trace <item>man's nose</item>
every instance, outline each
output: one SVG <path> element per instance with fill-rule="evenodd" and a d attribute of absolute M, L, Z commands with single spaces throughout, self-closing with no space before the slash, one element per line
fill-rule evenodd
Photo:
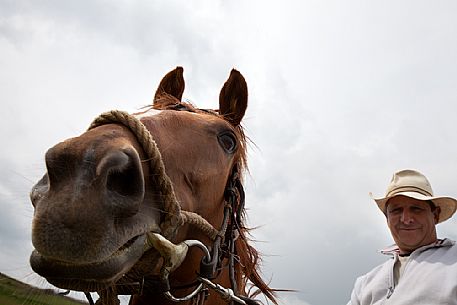
<path fill-rule="evenodd" d="M 401 222 L 405 223 L 406 224 L 412 223 L 413 222 L 413 218 L 412 218 L 411 214 L 408 209 L 404 209 L 401 215 Z"/>

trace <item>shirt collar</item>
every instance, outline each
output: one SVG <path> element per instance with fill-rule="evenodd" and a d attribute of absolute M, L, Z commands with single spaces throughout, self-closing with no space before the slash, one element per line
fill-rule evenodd
<path fill-rule="evenodd" d="M 421 252 L 431 248 L 438 247 L 442 247 L 451 246 L 455 244 L 455 243 L 456 242 L 446 238 L 444 239 L 439 239 L 431 244 L 420 247 L 413 251 L 413 253 L 416 252 Z M 380 253 L 384 254 L 385 255 L 390 255 L 392 256 L 400 254 L 400 250 L 396 244 L 394 244 L 380 251 Z"/>

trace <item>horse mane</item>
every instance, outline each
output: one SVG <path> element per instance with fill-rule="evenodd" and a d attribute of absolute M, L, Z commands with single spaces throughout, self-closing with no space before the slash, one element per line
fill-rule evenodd
<path fill-rule="evenodd" d="M 261 255 L 250 243 L 249 232 L 251 229 L 243 227 L 239 230 L 240 236 L 235 243 L 236 252 L 239 258 L 239 264 L 236 265 L 237 282 L 241 284 L 248 296 L 252 298 L 261 293 L 263 294 L 271 301 L 275 304 L 278 304 L 276 300 L 276 291 L 268 286 L 268 285 L 261 277 L 259 268 L 262 260 Z M 249 288 L 258 288 L 251 292 L 252 289 L 246 290 L 249 285 L 253 286 Z"/>
<path fill-rule="evenodd" d="M 261 293 L 265 295 L 269 300 L 275 304 L 278 304 L 276 300 L 276 290 L 269 287 L 269 286 L 262 278 L 260 271 L 260 265 L 262 261 L 261 254 L 251 244 L 250 231 L 253 229 L 245 226 L 246 214 L 246 210 L 244 206 L 240 216 L 239 231 L 239 237 L 235 242 L 235 251 L 240 263 L 235 265 L 236 275 L 236 280 L 241 290 L 242 288 L 248 297 L 254 297 Z M 244 173 L 248 171 L 247 162 L 247 143 L 249 139 L 245 135 L 243 126 L 239 123 L 235 128 L 239 138 L 241 148 L 239 149 L 237 158 L 238 160 L 236 165 L 240 173 Z M 257 288 L 250 294 L 251 289 L 245 290 L 250 285 Z M 214 115 L 219 115 L 216 110 Z M 239 175 L 241 180 L 243 175 Z"/>

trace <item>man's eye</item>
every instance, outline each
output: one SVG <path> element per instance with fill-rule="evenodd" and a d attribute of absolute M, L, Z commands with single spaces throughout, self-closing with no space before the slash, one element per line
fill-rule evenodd
<path fill-rule="evenodd" d="M 414 206 L 410 208 L 412 209 L 411 210 L 415 212 L 419 212 L 425 210 L 421 207 Z"/>

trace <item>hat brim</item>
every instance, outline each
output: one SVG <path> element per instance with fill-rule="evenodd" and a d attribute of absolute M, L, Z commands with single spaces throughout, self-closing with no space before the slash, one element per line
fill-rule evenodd
<path fill-rule="evenodd" d="M 436 206 L 440 207 L 441 210 L 437 224 L 440 223 L 450 218 L 456 212 L 457 208 L 457 200 L 453 198 L 449 197 L 436 197 L 426 196 L 416 192 L 399 192 L 392 196 L 381 198 L 374 198 L 370 192 L 371 198 L 376 202 L 380 210 L 386 215 L 386 205 L 388 200 L 394 197 L 399 196 L 404 196 L 412 198 L 423 201 L 431 200 Z"/>

